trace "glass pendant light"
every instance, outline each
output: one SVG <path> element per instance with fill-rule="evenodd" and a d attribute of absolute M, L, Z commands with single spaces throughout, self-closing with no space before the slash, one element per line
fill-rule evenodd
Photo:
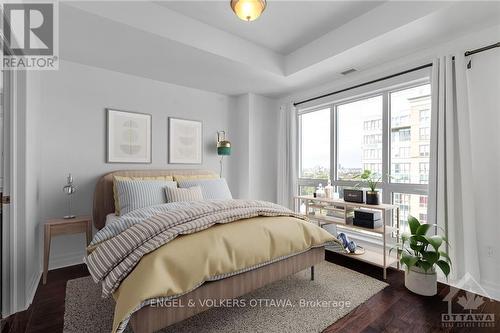
<path fill-rule="evenodd" d="M 252 21 L 258 18 L 266 8 L 266 0 L 231 0 L 231 7 L 235 14 L 241 19 L 247 21 Z"/>

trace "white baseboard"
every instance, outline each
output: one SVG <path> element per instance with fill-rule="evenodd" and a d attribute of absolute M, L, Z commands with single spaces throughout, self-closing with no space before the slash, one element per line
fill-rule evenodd
<path fill-rule="evenodd" d="M 26 298 L 25 309 L 27 309 L 32 303 L 38 286 L 42 275 L 42 271 L 40 269 L 37 271 L 35 271 L 32 277 L 26 294 Z"/>
<path fill-rule="evenodd" d="M 83 259 L 86 253 L 81 251 L 77 251 L 75 252 L 66 253 L 64 254 L 52 255 L 49 262 L 49 270 L 75 265 L 83 263 Z"/>
<path fill-rule="evenodd" d="M 70 266 L 83 263 L 84 252 L 73 252 L 71 253 L 67 253 L 63 255 L 56 255 L 52 257 L 49 263 L 49 270 Z M 32 276 L 27 289 L 26 296 L 25 306 L 23 310 L 26 310 L 32 303 L 40 281 L 43 272 L 40 267 Z"/>

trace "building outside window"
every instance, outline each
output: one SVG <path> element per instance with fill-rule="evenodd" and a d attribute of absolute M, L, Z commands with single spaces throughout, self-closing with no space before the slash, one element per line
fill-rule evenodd
<path fill-rule="evenodd" d="M 427 213 L 427 203 L 422 197 L 427 198 L 429 151 L 430 142 L 426 130 L 419 131 L 424 128 L 430 128 L 430 110 L 431 100 L 429 83 L 425 81 L 419 84 L 414 83 L 393 88 L 349 100 L 345 100 L 315 109 L 298 110 L 299 118 L 300 175 L 298 180 L 300 193 L 312 193 L 319 183 L 325 185 L 329 176 L 337 190 L 341 192 L 344 187 L 359 183 L 357 176 L 367 169 L 381 176 L 380 188 L 384 202 L 392 202 L 400 206 L 401 220 L 404 229 L 409 215 L 417 217 Z"/>
<path fill-rule="evenodd" d="M 428 157 L 430 153 L 429 150 L 429 144 L 419 145 L 419 155 L 422 157 Z"/>
<path fill-rule="evenodd" d="M 430 128 L 428 127 L 424 127 L 419 129 L 419 137 L 421 141 L 426 141 L 430 140 Z"/>

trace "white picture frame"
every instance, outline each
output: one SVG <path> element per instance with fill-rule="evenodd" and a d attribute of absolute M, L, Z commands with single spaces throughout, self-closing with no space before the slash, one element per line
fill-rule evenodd
<path fill-rule="evenodd" d="M 107 150 L 106 163 L 135 163 L 148 164 L 152 162 L 152 115 L 135 112 L 131 112 L 107 108 Z"/>
<path fill-rule="evenodd" d="M 168 117 L 168 164 L 202 164 L 203 156 L 203 137 L 202 122 L 199 121 Z"/>

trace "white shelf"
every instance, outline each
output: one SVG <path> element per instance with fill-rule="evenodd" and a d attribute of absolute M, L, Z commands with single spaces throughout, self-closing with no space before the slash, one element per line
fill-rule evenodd
<path fill-rule="evenodd" d="M 299 206 L 301 201 L 305 201 L 307 217 L 313 222 L 315 222 L 320 226 L 331 224 L 336 225 L 342 228 L 347 232 L 351 231 L 364 232 L 381 235 L 382 240 L 384 245 L 381 251 L 377 251 L 365 249 L 365 253 L 360 255 L 337 252 L 327 248 L 329 250 L 357 260 L 369 263 L 382 268 L 384 273 L 384 280 L 386 277 L 386 269 L 398 261 L 395 254 L 389 255 L 388 245 L 388 234 L 398 232 L 399 222 L 399 206 L 389 204 L 371 205 L 360 203 L 353 203 L 338 199 L 316 198 L 312 196 L 299 196 L 294 199 L 298 200 Z M 368 208 L 382 212 L 383 226 L 376 228 L 369 228 L 352 225 L 352 211 L 357 208 Z M 391 211 L 396 211 L 396 228 L 388 224 Z M 328 216 L 324 213 L 329 211 L 332 212 L 342 213 L 342 216 Z M 319 212 L 310 213 L 311 209 L 319 210 Z"/>
<path fill-rule="evenodd" d="M 386 262 L 385 267 L 383 262 L 384 258 L 383 254 L 379 252 L 366 250 L 364 254 L 357 255 L 353 254 L 344 253 L 335 251 L 326 247 L 326 250 L 337 253 L 342 255 L 374 265 L 383 268 L 389 267 L 396 263 L 397 263 L 397 258 L 393 255 L 386 255 Z"/>
<path fill-rule="evenodd" d="M 374 228 L 367 228 L 346 223 L 343 218 L 332 217 L 323 215 L 310 215 L 306 216 L 311 220 L 319 222 L 321 225 L 328 224 L 332 224 L 339 225 L 343 227 L 355 230 L 359 230 L 364 232 L 368 232 L 380 234 L 384 234 L 384 227 Z M 385 233 L 388 234 L 397 231 L 397 228 L 390 226 L 385 225 Z"/>

